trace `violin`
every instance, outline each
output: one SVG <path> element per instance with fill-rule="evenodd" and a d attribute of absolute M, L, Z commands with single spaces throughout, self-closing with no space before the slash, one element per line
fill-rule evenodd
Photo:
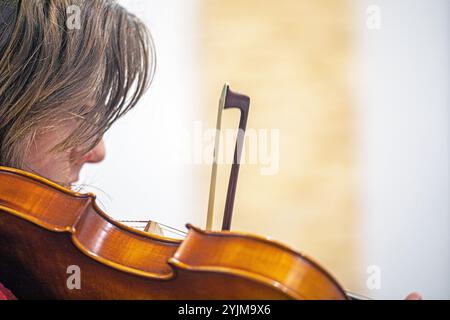
<path fill-rule="evenodd" d="M 230 231 L 233 207 L 236 191 L 240 159 L 250 103 L 249 97 L 232 91 L 226 83 L 220 98 L 217 126 L 220 130 L 222 110 L 237 107 L 241 113 L 234 157 L 231 170 L 221 232 L 211 230 L 217 168 L 218 136 L 216 138 L 206 225 L 206 231 L 187 223 L 188 232 L 183 240 L 171 238 L 135 229 L 111 218 L 98 207 L 95 194 L 75 192 L 38 175 L 14 168 L 0 167 L 0 282 L 12 290 L 19 299 L 327 299 L 348 300 L 356 297 L 345 291 L 333 276 L 312 259 L 281 243 L 253 234 Z M 73 270 L 78 271 L 79 283 L 75 288 L 69 283 Z"/>

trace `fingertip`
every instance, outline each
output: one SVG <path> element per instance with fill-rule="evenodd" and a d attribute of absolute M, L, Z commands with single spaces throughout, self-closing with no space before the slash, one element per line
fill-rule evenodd
<path fill-rule="evenodd" d="M 422 300 L 422 296 L 418 293 L 416 292 L 412 292 L 414 293 L 410 293 L 405 299 L 406 300 Z"/>

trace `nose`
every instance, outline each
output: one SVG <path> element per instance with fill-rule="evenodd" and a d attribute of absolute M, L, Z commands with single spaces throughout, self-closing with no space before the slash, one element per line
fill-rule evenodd
<path fill-rule="evenodd" d="M 84 162 L 89 163 L 97 163 L 102 161 L 105 157 L 105 148 L 104 141 L 102 138 L 99 143 L 84 156 Z"/>

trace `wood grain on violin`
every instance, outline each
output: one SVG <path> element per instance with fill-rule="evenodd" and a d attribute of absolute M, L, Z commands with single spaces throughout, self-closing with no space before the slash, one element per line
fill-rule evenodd
<path fill-rule="evenodd" d="M 347 295 L 339 284 L 322 268 L 310 259 L 279 243 L 254 235 L 225 231 L 204 231 L 190 225 L 188 234 L 182 241 L 155 235 L 133 229 L 113 220 L 95 205 L 95 195 L 76 193 L 39 176 L 12 168 L 0 167 L 0 265 L 0 281 L 12 290 L 18 298 L 39 299 L 49 298 L 54 299 L 348 299 Z M 81 271 L 81 289 L 69 289 L 66 282 L 68 277 L 67 267 L 77 265 Z"/>

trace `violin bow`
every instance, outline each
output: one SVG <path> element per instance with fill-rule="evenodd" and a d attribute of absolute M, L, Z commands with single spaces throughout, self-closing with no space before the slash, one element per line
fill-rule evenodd
<path fill-rule="evenodd" d="M 239 172 L 242 151 L 249 110 L 250 100 L 248 96 L 231 91 L 228 83 L 225 83 L 223 87 L 219 103 L 218 113 L 216 127 L 216 131 L 212 169 L 211 178 L 206 227 L 207 230 L 211 230 L 213 222 L 217 174 L 221 127 L 222 117 L 222 113 L 224 109 L 240 109 L 240 117 L 232 166 L 229 179 L 222 226 L 222 230 L 230 230 L 233 210 Z"/>

